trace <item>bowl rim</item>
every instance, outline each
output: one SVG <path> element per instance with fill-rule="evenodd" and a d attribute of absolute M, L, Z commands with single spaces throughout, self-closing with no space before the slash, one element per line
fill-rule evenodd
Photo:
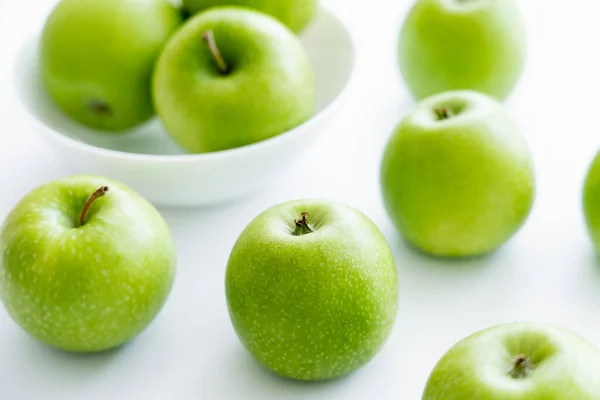
<path fill-rule="evenodd" d="M 267 139 L 240 147 L 204 153 L 174 154 L 153 154 L 133 153 L 99 147 L 70 137 L 50 127 L 41 121 L 30 109 L 23 98 L 21 85 L 17 83 L 16 72 L 16 65 L 21 56 L 23 48 L 29 44 L 31 40 L 39 36 L 39 31 L 33 35 L 29 35 L 21 45 L 17 56 L 12 66 L 12 84 L 17 100 L 26 113 L 31 116 L 37 131 L 42 132 L 44 137 L 51 140 L 61 142 L 63 146 L 70 147 L 80 152 L 99 155 L 123 160 L 148 161 L 161 163 L 174 162 L 197 162 L 219 158 L 241 156 L 259 149 L 274 146 L 281 141 L 300 135 L 327 117 L 334 109 L 338 107 L 354 82 L 356 73 L 356 41 L 346 22 L 336 13 L 332 11 L 330 6 L 321 4 L 318 12 L 325 12 L 339 24 L 349 43 L 351 64 L 348 79 L 337 95 L 321 110 L 313 114 L 311 118 L 293 128 Z M 155 116 L 147 122 L 149 123 L 158 117 Z"/>

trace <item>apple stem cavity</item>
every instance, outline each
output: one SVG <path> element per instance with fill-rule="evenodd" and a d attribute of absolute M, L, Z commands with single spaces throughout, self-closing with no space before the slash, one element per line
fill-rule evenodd
<path fill-rule="evenodd" d="M 95 200 L 99 198 L 104 196 L 109 190 L 108 186 L 100 186 L 96 191 L 92 193 L 86 201 L 81 212 L 79 219 L 79 226 L 84 225 L 86 216 L 87 216 L 88 212 Z"/>
<path fill-rule="evenodd" d="M 308 234 L 313 232 L 309 225 L 308 217 L 309 213 L 305 212 L 301 213 L 301 219 L 296 219 L 295 222 L 295 229 L 293 233 L 294 236 L 301 236 L 305 234 Z"/>
<path fill-rule="evenodd" d="M 509 373 L 510 376 L 515 379 L 521 379 L 526 377 L 529 373 L 531 365 L 531 359 L 524 354 L 521 354 L 514 358 L 511 371 Z"/>
<path fill-rule="evenodd" d="M 216 44 L 213 31 L 209 30 L 204 32 L 202 36 L 203 39 L 207 45 L 220 73 L 224 75 L 228 73 L 228 67 L 221 53 Z"/>
<path fill-rule="evenodd" d="M 90 100 L 88 104 L 89 109 L 94 113 L 100 115 L 110 115 L 112 114 L 112 110 L 110 106 L 104 101 L 103 100 L 93 99 L 95 100 Z"/>
<path fill-rule="evenodd" d="M 443 106 L 441 107 L 435 108 L 434 111 L 438 120 L 438 121 L 443 120 L 445 120 L 450 118 L 455 115 L 454 114 L 452 110 L 448 107 Z"/>

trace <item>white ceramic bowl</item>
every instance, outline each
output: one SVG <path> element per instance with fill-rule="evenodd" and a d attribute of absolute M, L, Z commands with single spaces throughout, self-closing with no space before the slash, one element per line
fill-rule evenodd
<path fill-rule="evenodd" d="M 345 90 L 350 83 L 354 68 L 354 46 L 350 35 L 341 20 L 323 7 L 314 22 L 303 34 L 302 39 L 316 75 L 317 109 L 312 119 L 294 129 L 267 140 L 240 148 L 205 154 L 186 154 L 171 141 L 160 122 L 156 118 L 131 132 L 120 136 L 108 135 L 81 126 L 59 111 L 42 88 L 37 67 L 38 36 L 29 40 L 19 52 L 14 69 L 14 80 L 17 95 L 34 120 L 36 130 L 61 157 L 71 163 L 75 172 L 104 175 L 126 183 L 155 204 L 171 206 L 197 206 L 215 204 L 240 198 L 273 183 L 314 141 L 315 135 L 322 133 L 340 108 Z"/>

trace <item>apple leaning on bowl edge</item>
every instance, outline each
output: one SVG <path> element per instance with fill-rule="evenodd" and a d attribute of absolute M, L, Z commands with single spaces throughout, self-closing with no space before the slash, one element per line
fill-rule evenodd
<path fill-rule="evenodd" d="M 205 153 L 235 148 L 258 142 L 280 134 L 300 125 L 311 117 L 315 109 L 315 87 L 313 71 L 306 53 L 299 39 L 282 23 L 270 16 L 254 10 L 238 7 L 216 7 L 195 15 L 170 39 L 158 61 L 153 81 L 154 97 L 157 112 L 171 136 L 183 149 L 191 153 Z"/>
<path fill-rule="evenodd" d="M 489 328 L 463 339 L 450 349 L 435 366 L 427 382 L 423 395 L 421 400 L 594 400 L 600 398 L 600 352 L 588 342 L 574 333 L 559 327 L 544 324 L 530 323 L 508 323 Z"/>
<path fill-rule="evenodd" d="M 212 7 L 227 5 L 243 6 L 255 9 L 270 15 L 278 19 L 296 33 L 302 32 L 310 23 L 313 19 L 317 11 L 318 4 L 318 0 L 288 0 L 284 1 L 278 0 L 183 0 L 183 7 L 193 14 L 194 13 L 200 12 Z"/>
<path fill-rule="evenodd" d="M 328 201 L 310 199 L 286 202 L 270 208 L 251 221 L 238 238 L 229 258 L 226 274 L 226 292 L 229 311 L 233 326 L 241 342 L 264 367 L 281 376 L 299 380 L 323 380 L 346 375 L 369 362 L 383 346 L 392 328 L 397 311 L 398 285 L 394 260 L 385 239 L 376 226 L 363 214 L 348 206 Z"/>
<path fill-rule="evenodd" d="M 39 60 L 42 82 L 54 103 L 73 119 L 89 127 L 107 132 L 123 132 L 150 119 L 154 114 L 151 92 L 151 78 L 155 62 L 163 46 L 171 35 L 179 26 L 182 19 L 179 11 L 165 0 L 139 0 L 135 1 L 113 0 L 62 0 L 53 10 L 47 19 L 41 35 Z"/>
<path fill-rule="evenodd" d="M 517 2 L 513 0 L 494 1 L 484 0 L 417 0 L 407 15 L 400 32 L 398 58 L 401 73 L 408 88 L 418 100 L 434 94 L 451 90 L 468 89 L 479 91 L 501 100 L 507 97 L 513 90 L 522 75 L 526 59 L 526 31 Z"/>
<path fill-rule="evenodd" d="M 516 124 L 512 121 L 499 102 L 486 95 L 472 91 L 454 91 L 435 95 L 421 101 L 402 119 L 386 146 L 381 164 L 381 190 L 386 209 L 398 231 L 413 245 L 426 253 L 438 256 L 474 256 L 490 252 L 503 244 L 517 232 L 528 216 L 533 204 L 535 192 L 535 172 L 530 151 Z"/>
<path fill-rule="evenodd" d="M 121 345 L 134 337 L 147 327 L 160 311 L 170 292 L 176 269 L 176 255 L 169 227 L 155 208 L 136 193 L 121 183 L 104 177 L 79 175 L 61 178 L 35 188 L 16 205 L 5 219 L 0 232 L 0 298 L 13 320 L 30 335 L 42 342 L 61 349 L 77 352 L 90 352 L 101 351 Z"/>

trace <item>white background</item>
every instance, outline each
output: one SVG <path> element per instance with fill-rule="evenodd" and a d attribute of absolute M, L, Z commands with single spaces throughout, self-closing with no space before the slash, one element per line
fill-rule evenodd
<path fill-rule="evenodd" d="M 378 167 L 383 144 L 411 101 L 399 78 L 395 61 L 395 42 L 400 23 L 409 5 L 409 0 L 333 0 L 328 2 L 350 25 L 358 47 L 358 69 L 346 109 L 305 158 L 291 169 L 287 181 L 253 198 L 225 206 L 191 210 L 161 209 L 175 236 L 179 257 L 179 271 L 172 294 L 162 313 L 145 332 L 120 350 L 97 355 L 72 355 L 56 351 L 31 340 L 0 309 L 0 396 L 3 400 L 72 399 L 418 399 L 432 366 L 454 342 L 469 334 L 497 323 L 519 320 L 552 322 L 568 327 L 600 346 L 600 267 L 585 231 L 581 210 L 581 189 L 585 172 L 600 143 L 600 43 L 600 2 L 593 0 L 548 1 L 520 0 L 529 32 L 529 56 L 526 71 L 515 93 L 506 103 L 508 111 L 520 125 L 533 151 L 537 172 L 537 198 L 527 224 L 507 245 L 491 256 L 470 261 L 447 261 L 423 257 L 405 246 L 391 226 L 383 210 L 378 188 Z M 379 225 L 392 247 L 398 267 L 401 292 L 398 319 L 385 347 L 370 364 L 344 379 L 321 383 L 297 383 L 275 377 L 258 366 L 239 344 L 228 319 L 223 287 L 224 271 L 229 252 L 241 229 L 260 211 L 281 201 L 302 197 L 321 197 L 339 200 L 361 209 Z M 30 189 L 50 179 L 72 173 L 68 160 L 59 160 L 34 133 L 11 93 L 10 72 L 15 51 L 26 34 L 38 29 L 54 0 L 0 0 L 0 218 L 4 217 L 11 207 Z"/>

